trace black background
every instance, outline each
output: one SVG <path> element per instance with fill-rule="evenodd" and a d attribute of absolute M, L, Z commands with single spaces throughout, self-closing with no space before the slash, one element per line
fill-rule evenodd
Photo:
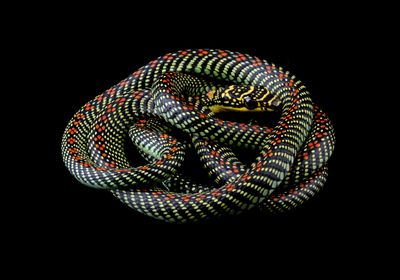
<path fill-rule="evenodd" d="M 35 39 L 36 46 L 32 52 L 33 62 L 24 67 L 27 72 L 35 72 L 37 64 L 46 69 L 36 81 L 35 88 L 39 90 L 40 104 L 34 107 L 32 117 L 24 127 L 36 139 L 37 149 L 29 149 L 30 158 L 42 161 L 32 160 L 26 184 L 20 197 L 21 202 L 12 206 L 23 219 L 13 219 L 15 226 L 21 227 L 19 234 L 30 233 L 24 240 L 37 248 L 48 245 L 76 248 L 90 245 L 95 251 L 108 246 L 137 250 L 151 259 L 164 258 L 155 255 L 154 248 L 166 248 L 184 255 L 195 249 L 208 254 L 211 260 L 218 260 L 215 249 L 231 252 L 234 257 L 237 249 L 271 250 L 276 253 L 282 251 L 295 257 L 312 247 L 322 251 L 347 250 L 347 243 L 362 250 L 365 244 L 360 237 L 383 224 L 364 196 L 370 189 L 370 184 L 360 165 L 365 161 L 363 135 L 367 125 L 356 125 L 348 119 L 358 120 L 357 109 L 366 92 L 359 87 L 358 69 L 362 67 L 359 56 L 364 34 L 363 28 L 356 24 L 349 24 L 349 14 L 322 14 L 307 19 L 295 15 L 290 23 L 264 16 L 256 20 L 229 21 L 230 25 L 218 25 L 211 16 L 201 25 L 197 16 L 171 19 L 162 18 L 156 26 L 146 26 L 147 14 L 142 18 L 133 18 L 116 27 L 109 25 L 106 17 L 82 25 L 73 17 L 68 17 L 65 24 L 57 26 L 56 32 L 50 30 Z M 98 94 L 111 87 L 148 62 L 166 53 L 188 48 L 219 48 L 246 53 L 259 57 L 290 71 L 303 81 L 312 94 L 312 99 L 327 112 L 335 127 L 337 140 L 336 149 L 329 163 L 329 176 L 325 188 L 317 197 L 293 212 L 275 216 L 264 216 L 252 213 L 205 223 L 184 225 L 171 225 L 142 216 L 121 203 L 107 192 L 88 188 L 78 183 L 63 165 L 60 148 L 61 137 L 67 122 L 79 108 Z M 38 99 L 37 94 L 28 96 L 28 103 Z M 189 27 L 180 28 L 183 23 Z"/>
<path fill-rule="evenodd" d="M 199 230 L 212 227 L 225 227 L 255 229 L 264 228 L 270 232 L 279 231 L 283 228 L 311 227 L 323 231 L 328 231 L 357 222 L 349 190 L 349 181 L 343 182 L 344 163 L 340 156 L 344 151 L 345 134 L 342 125 L 345 121 L 343 99 L 346 95 L 341 79 L 346 79 L 346 74 L 339 70 L 344 63 L 334 50 L 341 50 L 340 42 L 322 37 L 317 40 L 309 41 L 304 37 L 300 48 L 295 39 L 276 43 L 265 42 L 244 47 L 235 40 L 231 42 L 219 39 L 207 38 L 184 38 L 173 42 L 173 46 L 162 46 L 159 42 L 146 39 L 120 44 L 118 40 L 108 43 L 99 38 L 94 43 L 92 52 L 82 54 L 79 59 L 67 57 L 65 62 L 71 70 L 68 74 L 68 84 L 63 84 L 63 101 L 57 106 L 54 118 L 53 143 L 54 155 L 51 173 L 57 183 L 50 188 L 57 193 L 59 199 L 49 203 L 54 217 L 53 224 L 68 230 L 82 227 L 90 231 L 108 231 L 117 228 L 126 234 L 132 230 L 136 232 L 143 230 L 166 228 L 173 230 L 180 228 L 195 228 Z M 336 130 L 338 142 L 335 152 L 330 162 L 330 175 L 325 189 L 318 197 L 299 209 L 285 215 L 270 217 L 259 216 L 254 213 L 240 217 L 230 218 L 200 225 L 178 226 L 167 225 L 136 213 L 105 192 L 86 188 L 77 182 L 68 172 L 63 165 L 59 150 L 59 144 L 64 127 L 73 114 L 87 101 L 112 86 L 149 61 L 163 54 L 181 49 L 209 47 L 233 50 L 254 55 L 272 62 L 289 70 L 305 83 L 312 94 L 314 101 L 322 107 L 331 118 Z"/>

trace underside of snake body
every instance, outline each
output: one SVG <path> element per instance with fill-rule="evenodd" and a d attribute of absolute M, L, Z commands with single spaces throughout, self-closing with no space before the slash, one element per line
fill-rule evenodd
<path fill-rule="evenodd" d="M 256 206 L 269 211 L 283 211 L 298 206 L 321 189 L 326 179 L 327 173 L 326 163 L 333 150 L 335 140 L 331 123 L 325 114 L 311 100 L 308 92 L 303 85 L 287 72 L 255 57 L 228 51 L 208 49 L 180 51 L 166 55 L 149 63 L 118 84 L 85 105 L 70 121 L 63 136 L 62 152 L 65 165 L 77 179 L 88 186 L 110 190 L 122 201 L 143 214 L 170 222 L 181 222 L 196 221 L 226 214 L 237 214 Z M 211 177 L 215 178 L 215 186 L 205 186 L 191 182 L 178 174 L 185 159 L 185 146 L 169 133 L 168 126 L 181 130 L 189 135 L 201 160 L 208 169 Z M 217 111 L 223 109 L 240 111 L 244 109 L 265 111 L 278 106 L 281 111 L 281 118 L 273 129 L 218 119 L 210 109 Z M 147 155 L 150 163 L 134 168 L 126 158 L 124 146 L 128 131 L 135 144 Z M 250 166 L 243 165 L 228 146 L 234 146 L 259 150 L 259 155 Z M 199 105 L 204 99 L 214 104 Z"/>

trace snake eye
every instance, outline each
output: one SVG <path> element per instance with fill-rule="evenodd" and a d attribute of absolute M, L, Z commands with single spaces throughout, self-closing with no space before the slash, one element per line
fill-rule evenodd
<path fill-rule="evenodd" d="M 245 107 L 250 110 L 256 109 L 258 107 L 258 103 L 250 98 L 251 97 L 246 97 L 244 100 Z"/>

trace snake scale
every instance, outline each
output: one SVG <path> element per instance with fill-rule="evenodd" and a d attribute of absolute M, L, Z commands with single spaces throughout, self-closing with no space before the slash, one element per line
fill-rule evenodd
<path fill-rule="evenodd" d="M 170 222 L 180 223 L 203 220 L 228 214 L 239 214 L 254 207 L 267 212 L 283 212 L 297 207 L 320 191 L 327 178 L 327 162 L 334 149 L 335 137 L 332 125 L 326 114 L 312 102 L 309 93 L 301 82 L 284 70 L 256 57 L 236 52 L 214 49 L 195 49 L 166 54 L 142 67 L 127 78 L 87 103 L 75 114 L 66 127 L 62 141 L 62 155 L 64 163 L 72 175 L 83 184 L 95 188 L 109 190 L 113 195 L 132 208 L 148 216 Z M 280 118 L 276 125 L 272 128 L 220 119 L 216 113 L 221 110 L 246 111 L 280 111 Z M 213 181 L 212 186 L 194 182 L 179 172 L 184 163 L 188 146 L 193 148 Z M 129 137 L 147 162 L 141 166 L 132 166 L 126 157 L 125 144 Z M 232 147 L 256 150 L 258 155 L 251 165 L 243 164 L 233 151 Z M 173 135 L 176 129 L 189 137 L 190 141 L 184 141 Z"/>

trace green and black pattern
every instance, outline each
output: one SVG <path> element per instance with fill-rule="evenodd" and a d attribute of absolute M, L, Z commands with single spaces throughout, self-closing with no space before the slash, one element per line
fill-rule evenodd
<path fill-rule="evenodd" d="M 89 102 L 76 113 L 67 126 L 62 141 L 62 154 L 66 167 L 80 182 L 91 187 L 109 190 L 124 203 L 145 215 L 171 222 L 185 222 L 202 220 L 227 214 L 238 214 L 254 207 L 270 212 L 280 212 L 293 209 L 316 194 L 324 185 L 327 175 L 326 163 L 333 152 L 335 140 L 332 126 L 326 114 L 313 103 L 304 85 L 293 76 L 279 68 L 255 57 L 230 51 L 207 49 L 180 51 L 166 55 L 148 63 L 121 82 Z M 271 128 L 219 119 L 215 113 L 225 111 L 263 111 L 278 110 L 282 115 L 275 127 Z M 179 173 L 185 161 L 185 150 L 192 145 L 214 182 L 213 185 L 200 185 Z M 148 163 L 142 166 L 131 166 L 125 154 L 125 144 L 128 135 Z M 248 167 L 240 161 L 232 151 L 231 147 L 256 150 L 260 154 Z M 172 134 L 176 129 L 188 136 L 189 141 L 183 142 Z"/>

